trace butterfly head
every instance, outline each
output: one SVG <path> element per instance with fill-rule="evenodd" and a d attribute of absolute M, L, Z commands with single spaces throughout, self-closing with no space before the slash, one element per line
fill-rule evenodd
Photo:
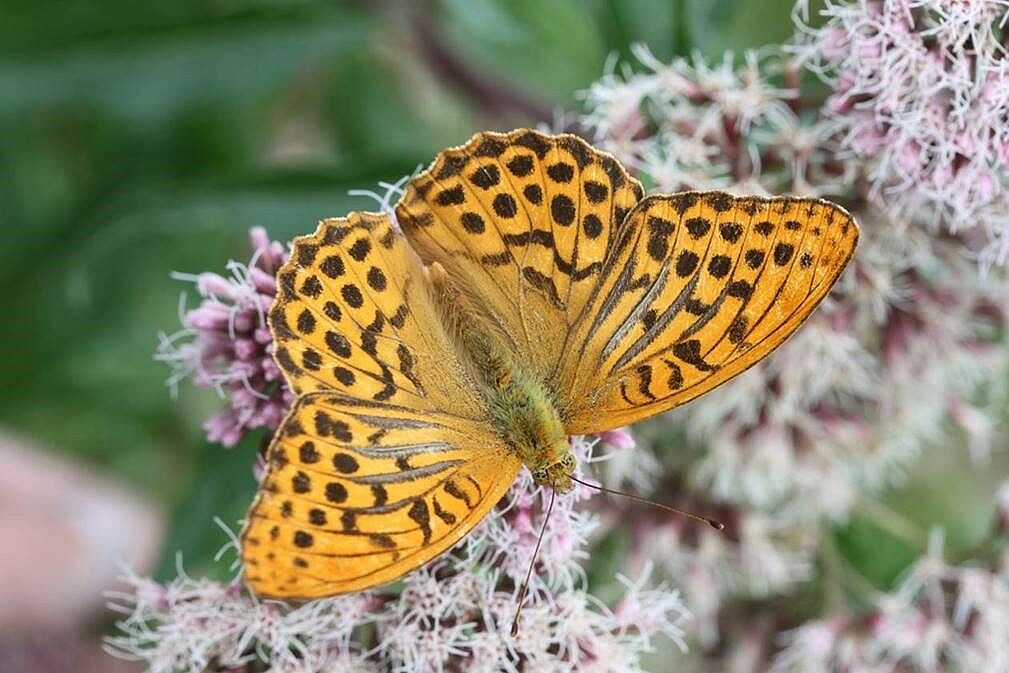
<path fill-rule="evenodd" d="M 560 455 L 558 460 L 549 463 L 545 462 L 538 466 L 531 467 L 531 472 L 534 482 L 538 485 L 546 485 L 561 493 L 565 493 L 573 489 L 573 482 L 570 475 L 575 471 L 576 464 L 575 457 L 570 451 L 565 440 L 564 453 Z"/>

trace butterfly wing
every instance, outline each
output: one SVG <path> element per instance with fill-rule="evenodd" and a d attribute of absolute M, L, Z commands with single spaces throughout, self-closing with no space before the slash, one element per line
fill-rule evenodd
<path fill-rule="evenodd" d="M 566 430 L 574 434 L 597 432 L 637 421 L 685 403 L 724 382 L 761 360 L 793 333 L 826 296 L 853 254 L 859 231 L 849 214 L 834 204 L 816 199 L 736 197 L 720 192 L 689 192 L 647 197 L 628 215 L 608 256 L 584 319 L 572 330 L 571 349 L 563 354 L 561 389 L 573 391 L 564 413 Z"/>
<path fill-rule="evenodd" d="M 484 425 L 457 417 L 319 391 L 300 398 L 269 449 L 269 468 L 242 535 L 242 557 L 248 583 L 258 594 L 271 597 L 307 599 L 366 589 L 398 578 L 450 548 L 489 512 L 513 483 L 521 463 Z"/>
<path fill-rule="evenodd" d="M 598 151 L 573 135 L 548 136 L 525 128 L 508 134 L 479 133 L 463 146 L 442 152 L 429 169 L 412 180 L 395 211 L 406 236 L 425 262 L 442 264 L 459 290 L 469 295 L 469 308 L 531 372 L 545 381 L 552 380 L 569 331 L 594 291 L 606 252 L 611 247 L 617 226 L 642 195 L 642 188 L 612 156 Z"/>
<path fill-rule="evenodd" d="M 475 418 L 483 406 L 474 380 L 455 353 L 455 346 L 445 331 L 420 262 L 385 214 L 352 213 L 348 218 L 323 220 L 314 235 L 295 238 L 291 259 L 278 273 L 278 297 L 268 315 L 276 346 L 275 357 L 293 391 L 298 394 L 316 391 L 340 391 L 357 398 L 394 403 L 413 408 L 444 411 Z"/>
<path fill-rule="evenodd" d="M 476 380 L 445 329 L 421 263 L 385 215 L 355 213 L 347 218 L 322 221 L 315 235 L 296 238 L 290 260 L 278 273 L 278 297 L 269 315 L 278 361 L 290 386 L 301 397 L 270 445 L 268 471 L 241 538 L 248 584 L 261 595 L 306 598 L 366 588 L 396 578 L 446 550 L 490 510 L 514 479 L 520 464 L 493 429 Z"/>
<path fill-rule="evenodd" d="M 550 136 L 523 129 L 507 134 L 479 133 L 464 146 L 442 152 L 429 169 L 412 180 L 395 212 L 407 236 L 426 263 L 439 262 L 500 341 L 552 391 L 566 429 L 573 434 L 602 431 L 654 415 L 700 395 L 756 363 L 784 341 L 822 300 L 847 263 L 857 242 L 857 228 L 849 215 L 835 205 L 814 199 L 735 197 L 719 192 L 694 192 L 641 199 L 642 189 L 612 157 L 569 135 Z"/>

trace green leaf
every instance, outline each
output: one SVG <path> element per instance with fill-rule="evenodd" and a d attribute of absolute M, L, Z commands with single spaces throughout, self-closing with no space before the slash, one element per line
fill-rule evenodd
<path fill-rule="evenodd" d="M 235 555 L 226 553 L 218 563 L 213 558 L 229 541 L 227 534 L 214 522 L 215 516 L 235 532 L 239 532 L 239 522 L 246 514 L 257 488 L 252 470 L 263 433 L 256 433 L 260 436 L 251 436 L 232 449 L 224 449 L 217 445 L 203 443 L 193 469 L 193 480 L 189 489 L 183 494 L 171 515 L 168 532 L 162 551 L 162 557 L 155 576 L 159 581 L 168 581 L 177 575 L 176 559 L 180 553 L 186 573 L 195 576 L 206 576 L 223 581 L 235 576 L 229 566 Z"/>
<path fill-rule="evenodd" d="M 846 526 L 835 531 L 835 541 L 844 558 L 853 566 L 855 570 L 877 588 L 885 590 L 893 586 L 899 576 L 920 554 L 922 550 L 903 539 L 896 536 L 882 526 L 865 517 L 854 516 Z"/>
<path fill-rule="evenodd" d="M 633 59 L 629 47 L 635 43 L 644 43 L 660 60 L 668 61 L 675 55 L 683 55 L 689 51 L 686 41 L 686 33 L 680 28 L 686 24 L 683 14 L 683 0 L 601 0 L 595 3 L 596 22 L 604 38 L 609 51 L 616 51 L 623 61 Z"/>
<path fill-rule="evenodd" d="M 689 34 L 692 47 L 712 59 L 720 59 L 724 52 L 731 51 L 738 54 L 747 49 L 783 43 L 793 34 L 793 27 L 790 14 L 796 0 L 685 0 Z"/>
<path fill-rule="evenodd" d="M 0 110 L 19 110 L 42 106 L 54 107 L 68 103 L 99 106 L 130 122 L 148 124 L 165 120 L 198 101 L 210 100 L 229 103 L 258 99 L 299 74 L 309 72 L 361 45 L 368 37 L 369 24 L 354 13 L 316 10 L 248 13 L 166 25 L 147 30 L 105 32 L 85 30 L 85 35 L 42 51 L 26 50 L 9 54 L 0 63 Z M 106 11 L 96 6 L 97 14 Z"/>
<path fill-rule="evenodd" d="M 586 87 L 600 75 L 607 54 L 600 29 L 582 3 L 570 0 L 444 0 L 437 33 L 443 37 L 463 66 L 485 77 L 489 86 L 493 86 L 495 78 L 524 95 L 555 104 L 572 104 L 574 92 Z"/>

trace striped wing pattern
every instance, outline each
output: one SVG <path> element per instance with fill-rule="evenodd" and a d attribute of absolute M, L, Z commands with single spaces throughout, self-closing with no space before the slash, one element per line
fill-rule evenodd
<path fill-rule="evenodd" d="M 395 579 L 433 558 L 457 542 L 498 502 L 515 478 L 521 463 L 484 424 L 333 393 L 312 393 L 300 398 L 269 449 L 269 469 L 242 536 L 242 555 L 247 581 L 260 595 L 289 598 L 309 598 L 359 590 Z"/>
<path fill-rule="evenodd" d="M 857 244 L 858 230 L 848 213 L 836 205 L 816 199 L 735 197 L 720 191 L 648 196 L 629 214 L 607 259 L 598 286 L 580 324 L 573 331 L 561 370 L 560 388 L 567 395 L 566 428 L 571 433 L 596 432 L 643 419 L 694 399 L 756 363 L 789 337 L 822 301 L 848 262 Z"/>

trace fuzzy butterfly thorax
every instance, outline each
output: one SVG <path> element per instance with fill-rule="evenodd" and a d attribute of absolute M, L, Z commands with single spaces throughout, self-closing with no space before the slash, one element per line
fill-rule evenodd
<path fill-rule="evenodd" d="M 295 239 L 290 259 L 278 274 L 278 297 L 269 314 L 277 362 L 297 399 L 268 449 L 268 468 L 242 534 L 242 558 L 248 583 L 260 596 L 311 598 L 366 589 L 398 578 L 451 548 L 497 505 L 525 464 L 537 483 L 566 492 L 576 468 L 567 436 L 602 432 L 656 415 L 696 398 L 758 363 L 789 337 L 823 300 L 854 253 L 859 231 L 848 213 L 832 203 L 813 198 L 737 196 L 718 191 L 647 195 L 616 159 L 572 135 L 552 136 L 523 128 L 507 134 L 481 132 L 461 147 L 444 150 L 429 168 L 410 180 L 392 218 L 388 213 L 356 213 L 322 222 L 314 234 Z"/>
<path fill-rule="evenodd" d="M 530 373 L 516 357 L 509 353 L 504 340 L 496 334 L 493 324 L 474 303 L 465 289 L 454 284 L 441 264 L 435 261 L 426 269 L 445 323 L 454 327 L 451 331 L 459 346 L 459 351 L 474 373 L 474 379 L 480 382 L 496 428 L 509 447 L 529 469 L 535 483 L 550 486 L 563 494 L 574 487 L 570 477 L 575 468 L 575 460 L 548 382 L 540 380 Z"/>

